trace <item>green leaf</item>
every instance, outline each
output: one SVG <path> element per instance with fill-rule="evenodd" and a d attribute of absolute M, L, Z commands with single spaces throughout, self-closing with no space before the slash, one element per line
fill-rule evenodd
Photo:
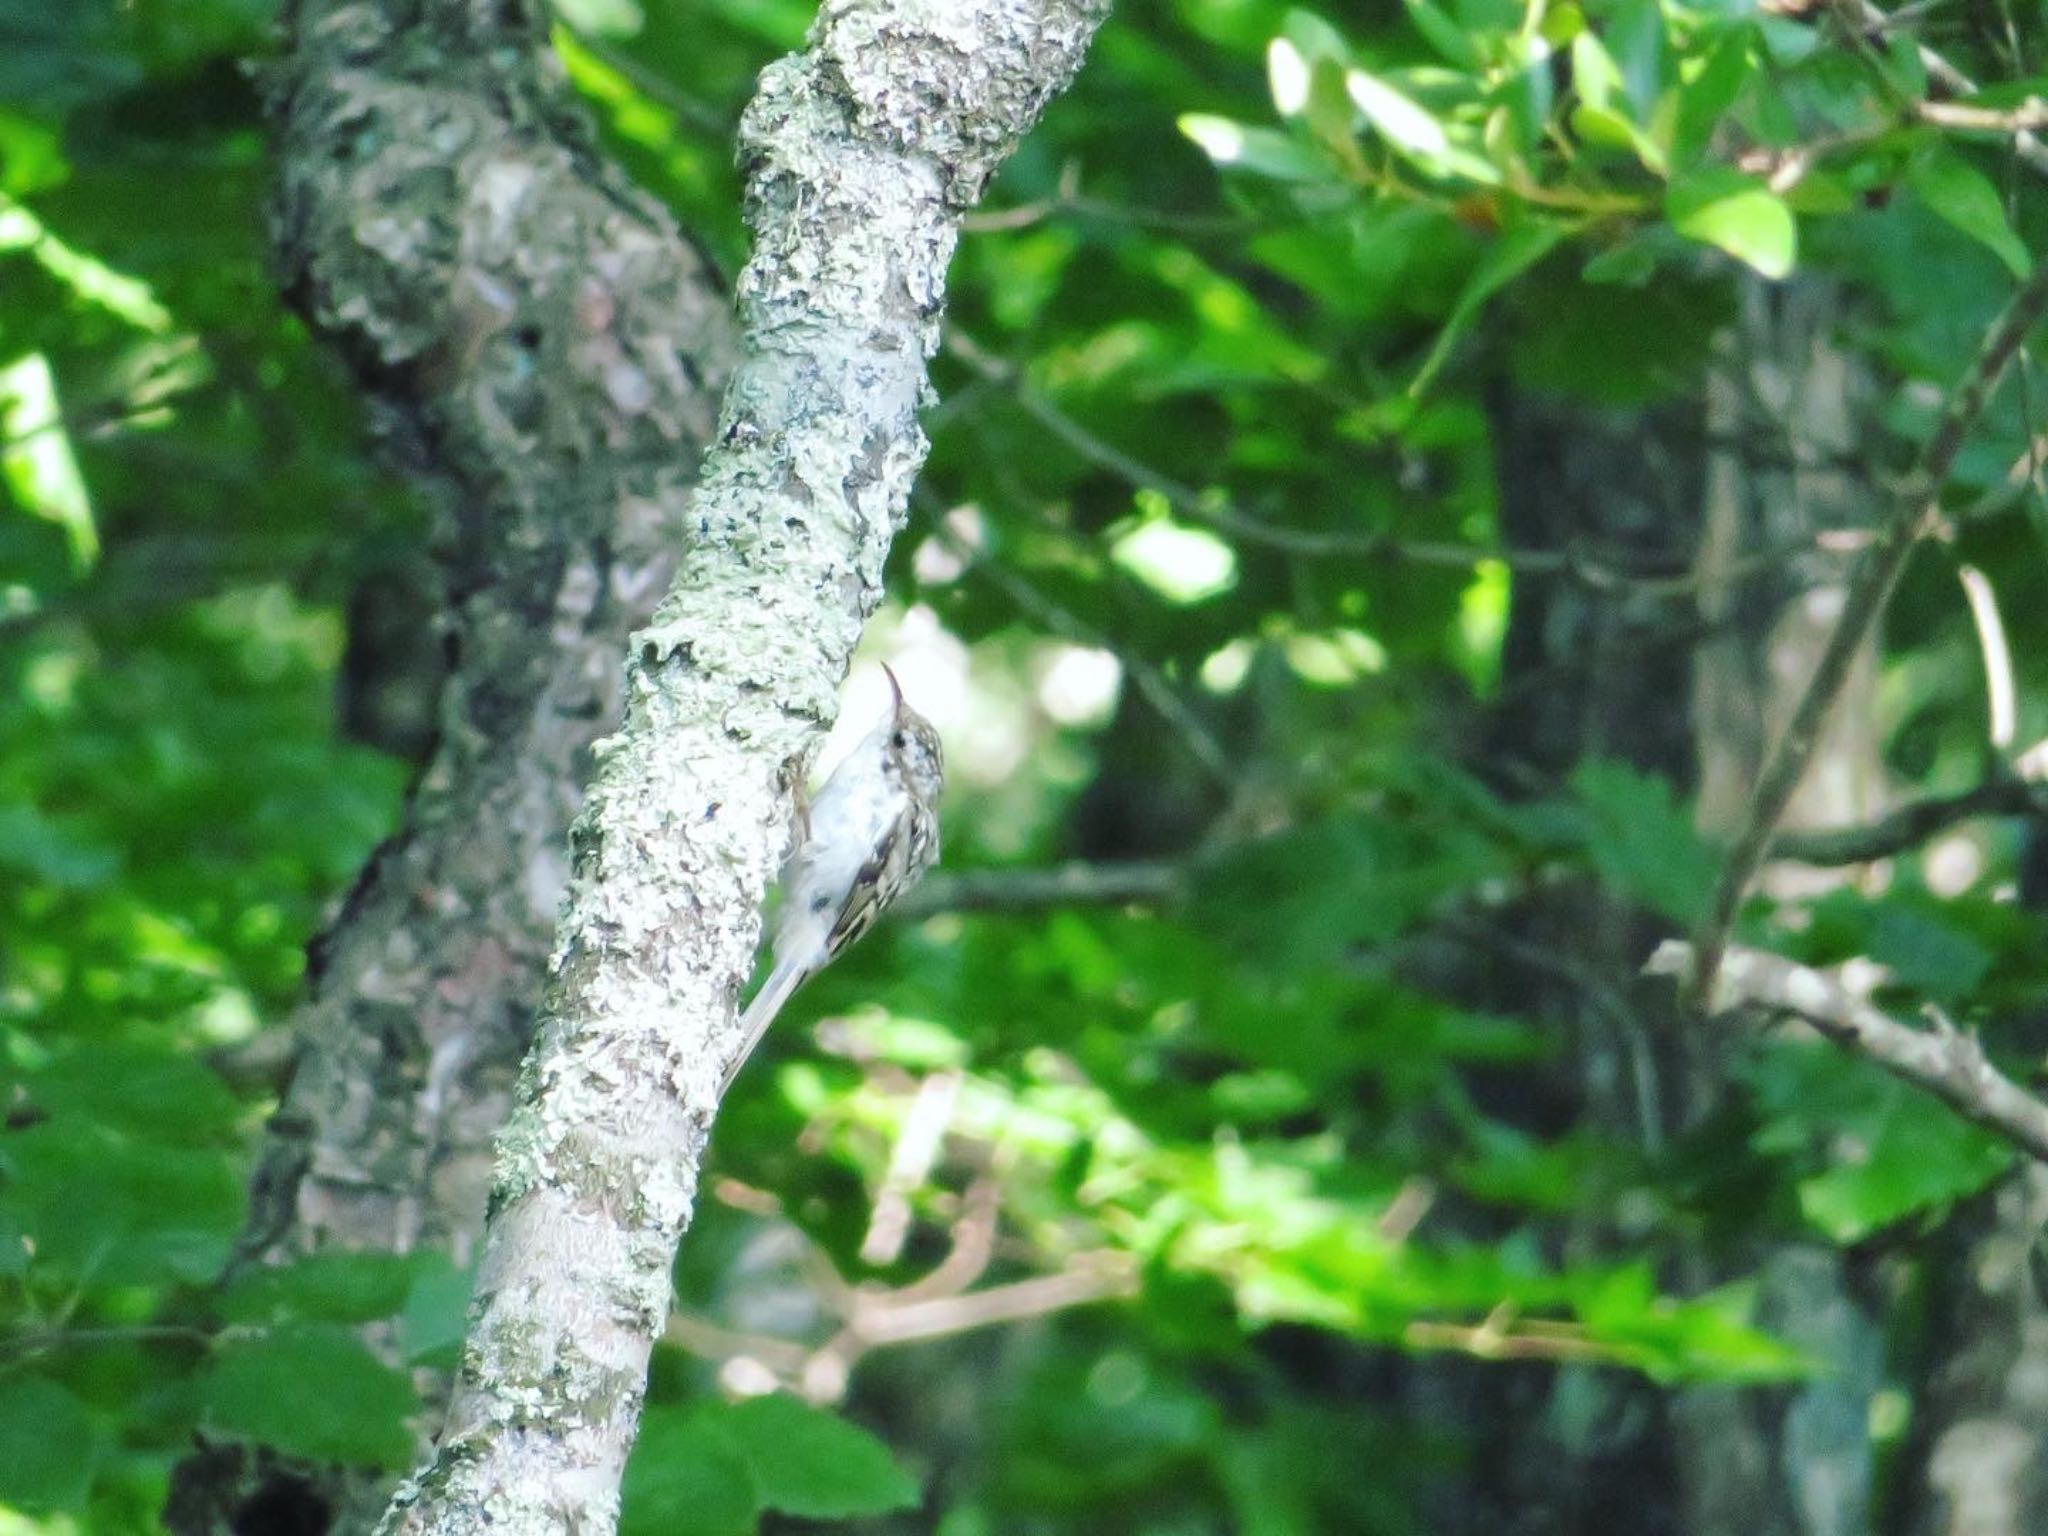
<path fill-rule="evenodd" d="M 221 1344 L 201 1388 L 203 1423 L 215 1430 L 261 1441 L 283 1451 L 319 1460 L 396 1470 L 412 1456 L 413 1440 L 406 1421 L 420 1407 L 408 1377 L 382 1364 L 349 1332 L 339 1327 L 289 1327 L 254 1338 L 230 1338 Z"/>
<path fill-rule="evenodd" d="M 1907 168 L 1906 184 L 1934 213 L 1966 235 L 1989 248 L 2017 278 L 2024 280 L 2032 270 L 2033 258 L 2008 221 L 2004 201 L 1992 182 L 1959 154 L 1939 144 L 1929 152 L 1916 158 Z"/>
<path fill-rule="evenodd" d="M 419 1265 L 415 1256 L 373 1251 L 357 1252 L 334 1251 L 309 1255 L 284 1266 L 248 1273 L 221 1293 L 222 1316 L 234 1322 L 310 1321 L 358 1322 L 391 1316 L 405 1304 Z"/>
<path fill-rule="evenodd" d="M 69 889 L 87 889 L 105 885 L 121 867 L 121 853 L 95 838 L 73 819 L 46 815 L 31 805 L 0 805 L 0 868 L 21 871 L 37 881 Z"/>
<path fill-rule="evenodd" d="M 0 253 L 22 250 L 80 299 L 100 307 L 141 330 L 157 335 L 172 330 L 172 317 L 147 284 L 72 247 L 25 206 L 0 195 Z"/>
<path fill-rule="evenodd" d="M 1869 938 L 1869 957 L 1890 970 L 1894 982 L 1943 1003 L 1958 1003 L 1974 992 L 1992 968 L 1997 956 L 1975 937 L 1942 920 L 1937 912 L 1898 902 L 1884 902 L 1876 911 Z"/>
<path fill-rule="evenodd" d="M 592 36 L 626 38 L 637 35 L 644 27 L 645 17 L 636 0 L 555 0 L 555 5 L 564 21 L 581 32 Z"/>
<path fill-rule="evenodd" d="M 18 1374 L 0 1375 L 0 1505 L 31 1514 L 78 1511 L 84 1507 L 104 1445 L 104 1429 L 83 1403 L 63 1388 L 40 1377 Z"/>
<path fill-rule="evenodd" d="M 66 425 L 53 371 L 44 355 L 31 352 L 0 369 L 0 474 L 17 505 L 28 512 L 61 526 L 70 547 L 74 568 L 82 572 L 92 567 L 99 553 L 99 539 L 93 508 Z"/>
<path fill-rule="evenodd" d="M 1205 113 L 1184 113 L 1180 119 L 1180 130 L 1221 167 L 1285 182 L 1328 182 L 1336 172 L 1308 146 L 1272 129 L 1251 127 Z"/>
<path fill-rule="evenodd" d="M 1868 1123 L 1861 1134 L 1845 1130 L 1833 1138 L 1836 1164 L 1799 1184 L 1800 1207 L 1805 1217 L 1837 1243 L 1852 1243 L 1924 1209 L 1943 1206 L 1976 1193 L 2010 1168 L 2017 1154 L 2009 1143 L 1962 1120 L 1943 1105 L 1899 1083 L 1892 1112 Z"/>
<path fill-rule="evenodd" d="M 243 1108 L 219 1077 L 194 1058 L 154 1046 L 103 1043 L 71 1049 L 28 1076 L 28 1088 L 37 1106 L 54 1117 L 79 1116 L 125 1132 L 195 1145 L 206 1145 L 234 1129 L 242 1118 Z"/>
<path fill-rule="evenodd" d="M 1660 176 L 1669 173 L 1668 159 L 1660 146 L 1628 117 L 1614 109 L 1583 104 L 1572 110 L 1572 127 L 1587 143 L 1629 150 L 1645 168 Z"/>
<path fill-rule="evenodd" d="M 1424 107 L 1374 75 L 1358 67 L 1346 71 L 1345 80 L 1348 95 L 1373 127 L 1397 149 L 1428 159 L 1441 156 L 1451 147 L 1443 125 Z"/>
<path fill-rule="evenodd" d="M 1422 394 L 1447 359 L 1453 347 L 1479 316 L 1488 299 L 1553 251 L 1571 231 L 1571 226 L 1560 223 L 1532 222 L 1514 226 L 1503 234 L 1480 259 L 1460 291 L 1429 352 L 1407 389 L 1411 396 Z"/>
<path fill-rule="evenodd" d="M 1636 116 L 1647 116 L 1665 91 L 1668 56 L 1663 13 L 1659 0 L 1608 0 L 1600 20 L 1610 54 L 1618 65 L 1621 81 Z"/>
<path fill-rule="evenodd" d="M 37 1271 L 108 1284 L 160 1284 L 169 1275 L 193 1281 L 210 1280 L 224 1260 L 244 1215 L 244 1190 L 238 1161 L 225 1151 L 195 1151 L 144 1141 L 72 1118 L 35 1125 L 0 1140 L 0 1165 L 11 1177 L 0 1197 L 32 1240 Z"/>
<path fill-rule="evenodd" d="M 408 1362 L 446 1368 L 454 1364 L 467 1332 L 467 1310 L 475 1283 L 471 1271 L 457 1269 L 444 1254 L 422 1254 L 400 1316 L 400 1329 Z"/>
<path fill-rule="evenodd" d="M 1217 166 L 1278 180 L 1300 182 L 1331 181 L 1335 175 L 1334 168 L 1313 150 L 1278 131 L 1248 126 L 1220 116 L 1190 112 L 1177 119 L 1180 131 L 1206 153 Z"/>
<path fill-rule="evenodd" d="M 1718 861 L 1696 832 L 1688 809 L 1667 781 L 1618 761 L 1593 759 L 1579 765 L 1569 782 L 1588 813 L 1585 831 L 1588 856 L 1603 879 L 1615 889 L 1680 924 L 1695 921 L 1714 882 Z"/>
<path fill-rule="evenodd" d="M 871 1434 L 842 1418 L 814 1409 L 791 1397 L 779 1394 L 742 1401 L 729 1412 L 734 1433 L 752 1468 L 763 1506 L 808 1519 L 843 1519 L 916 1507 L 922 1499 L 917 1483 L 896 1464 L 888 1448 Z"/>
<path fill-rule="evenodd" d="M 1577 35 L 1570 43 L 1571 81 L 1583 104 L 1594 109 L 1611 109 L 1617 96 L 1624 92 L 1620 71 L 1595 33 L 1587 31 Z"/>
<path fill-rule="evenodd" d="M 1674 137 L 1676 153 L 1684 161 L 1700 155 L 1753 75 L 1754 31 L 1746 25 L 1738 25 L 1725 32 L 1692 70 L 1687 72 L 1679 89 L 1679 105 Z"/>
<path fill-rule="evenodd" d="M 622 1485 L 619 1536 L 737 1536 L 755 1531 L 761 1505 L 750 1460 L 732 1427 L 730 1411 L 720 1407 L 688 1411 L 658 1404 L 646 1409 Z"/>
<path fill-rule="evenodd" d="M 1940 1208 L 1978 1192 L 2010 1167 L 2017 1154 L 2009 1143 L 1968 1123 L 1942 1103 L 1871 1065 L 1823 1044 L 1783 1042 L 1753 1059 L 1742 1069 L 1762 1116 L 1749 1141 L 1757 1154 L 1794 1162 L 1799 1206 L 1809 1222 L 1837 1243 L 1852 1243 L 1927 1209 Z"/>
<path fill-rule="evenodd" d="M 1688 238 L 1717 248 L 1744 262 L 1766 277 L 1777 279 L 1788 275 L 1795 265 L 1797 242 L 1796 220 L 1785 201 L 1756 180 L 1734 171 L 1719 168 L 1702 171 L 1675 182 L 1666 194 L 1665 213 L 1673 228 Z"/>
<path fill-rule="evenodd" d="M 1481 64 L 1481 58 L 1466 29 L 1429 0 L 1402 0 L 1412 24 L 1417 30 L 1445 60 L 1465 70 L 1477 72 Z"/>
<path fill-rule="evenodd" d="M 1282 19 L 1281 35 L 1293 45 L 1309 66 L 1328 61 L 1342 66 L 1349 63 L 1350 50 L 1342 34 L 1325 19 L 1311 12 L 1299 9 L 1290 9 Z"/>
<path fill-rule="evenodd" d="M 1378 819 L 1334 817 L 1224 849 L 1198 867 L 1190 905 L 1200 929 L 1235 949 L 1254 965 L 1292 971 L 1328 963 L 1356 944 L 1386 942 L 1431 910 L 1450 892 L 1498 871 L 1501 854 L 1482 838 L 1462 832 L 1434 835 Z"/>

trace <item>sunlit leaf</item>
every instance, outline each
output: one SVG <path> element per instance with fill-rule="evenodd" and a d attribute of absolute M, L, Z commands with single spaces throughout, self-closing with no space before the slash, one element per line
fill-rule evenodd
<path fill-rule="evenodd" d="M 1783 278 L 1795 265 L 1797 246 L 1796 221 L 1783 200 L 1760 183 L 1735 171 L 1698 172 L 1672 184 L 1664 206 L 1672 227 L 1689 238 L 1721 249 L 1770 278 Z"/>
<path fill-rule="evenodd" d="M 1178 128 L 1220 167 L 1243 170 L 1258 175 L 1287 181 L 1323 181 L 1331 178 L 1333 170 L 1308 147 L 1279 132 L 1245 125 L 1215 115 L 1190 113 L 1178 118 Z"/>
<path fill-rule="evenodd" d="M 1398 149 L 1423 157 L 1440 156 L 1451 147 L 1444 128 L 1429 111 L 1391 85 L 1362 69 L 1354 68 L 1346 72 L 1345 81 L 1350 98 L 1377 131 Z"/>
<path fill-rule="evenodd" d="M 0 472 L 18 506 L 63 528 L 75 569 L 89 568 L 98 556 L 99 542 L 91 501 L 71 445 L 52 370 L 43 354 L 29 354 L 0 369 Z"/>

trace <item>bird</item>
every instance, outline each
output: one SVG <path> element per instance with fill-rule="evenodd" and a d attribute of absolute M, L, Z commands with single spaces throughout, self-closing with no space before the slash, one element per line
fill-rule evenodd
<path fill-rule="evenodd" d="M 937 805 L 945 782 L 942 743 L 933 725 L 907 702 L 895 673 L 884 664 L 894 702 L 880 721 L 832 772 L 798 818 L 799 836 L 782 873 L 783 902 L 772 941 L 773 968 L 739 1020 L 743 1046 L 726 1071 L 720 1093 L 729 1087 L 794 991 L 868 932 L 876 919 L 917 883 L 940 857 Z"/>

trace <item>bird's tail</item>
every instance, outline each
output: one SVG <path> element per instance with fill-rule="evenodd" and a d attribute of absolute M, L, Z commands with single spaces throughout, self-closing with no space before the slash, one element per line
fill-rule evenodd
<path fill-rule="evenodd" d="M 739 1022 L 743 1037 L 742 1049 L 729 1066 L 721 1083 L 721 1096 L 728 1088 L 759 1044 L 783 1006 L 809 974 L 811 968 L 794 962 L 778 960 L 760 989 L 742 1014 Z"/>

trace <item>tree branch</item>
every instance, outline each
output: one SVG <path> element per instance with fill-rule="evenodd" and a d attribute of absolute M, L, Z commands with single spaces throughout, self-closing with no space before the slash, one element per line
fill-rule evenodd
<path fill-rule="evenodd" d="M 1869 824 L 1775 834 L 1769 848 L 1769 857 L 1824 867 L 1871 862 L 1912 850 L 1952 825 L 1981 816 L 2021 816 L 2048 815 L 2048 785 L 2017 779 L 1998 779 L 1955 794 L 1930 796 L 1903 805 Z"/>
<path fill-rule="evenodd" d="M 1108 862 L 1075 861 L 1048 867 L 1017 867 L 934 872 L 905 900 L 899 912 L 913 918 L 948 913 L 1027 913 L 1045 909 L 1099 906 L 1171 906 L 1185 897 L 1192 874 L 1190 866 L 1169 859 Z M 1873 822 L 1775 834 L 1768 857 L 1825 867 L 1871 862 L 1909 852 L 1950 826 L 1980 817 L 2048 815 L 2048 784 L 2015 778 L 1994 780 L 1956 793 L 1929 796 L 1905 804 Z"/>
<path fill-rule="evenodd" d="M 689 519 L 694 533 L 675 584 L 629 649 L 625 723 L 597 749 L 597 772 L 571 838 L 573 869 L 536 1037 L 502 1138 L 469 1335 L 446 1427 L 431 1461 L 400 1490 L 385 1521 L 390 1532 L 603 1535 L 616 1527 L 618 1482 L 637 1427 L 648 1354 L 668 1312 L 670 1262 L 690 1216 L 721 1077 L 739 1047 L 732 1002 L 752 966 L 762 898 L 786 847 L 793 789 L 837 709 L 837 694 L 927 447 L 917 422 L 959 218 L 1051 96 L 1073 75 L 1106 0 L 962 0 L 949 4 L 850 0 L 823 10 L 806 53 L 768 67 L 739 137 L 756 250 L 738 285 L 746 344 Z"/>
<path fill-rule="evenodd" d="M 1900 505 L 1862 557 L 1845 594 L 1842 613 L 1792 717 L 1761 770 L 1749 813 L 1728 857 L 1707 912 L 1692 938 L 1698 973 L 1683 990 L 1685 1000 L 1694 1006 L 1712 993 L 1715 975 L 1744 892 L 1767 852 L 1781 816 L 1806 771 L 1855 658 L 1875 626 L 1919 541 L 1941 524 L 1939 496 L 1958 452 L 2004 371 L 2048 303 L 2048 262 L 2032 273 L 1993 326 L 1979 355 L 1958 385 L 1924 450 Z"/>
<path fill-rule="evenodd" d="M 1798 1017 L 1833 1041 L 1943 1101 L 1968 1120 L 2002 1135 L 2033 1157 L 2048 1162 L 2048 1105 L 1996 1070 L 1976 1039 L 1933 1012 L 1931 1030 L 1910 1028 L 1869 1005 L 1833 977 L 1774 954 L 1748 949 L 1730 949 L 1724 954 L 1706 1010 L 1712 1014 L 1755 1008 Z M 1660 945 L 1645 967 L 1645 973 L 1685 978 L 1695 971 L 1691 946 L 1675 939 Z"/>

